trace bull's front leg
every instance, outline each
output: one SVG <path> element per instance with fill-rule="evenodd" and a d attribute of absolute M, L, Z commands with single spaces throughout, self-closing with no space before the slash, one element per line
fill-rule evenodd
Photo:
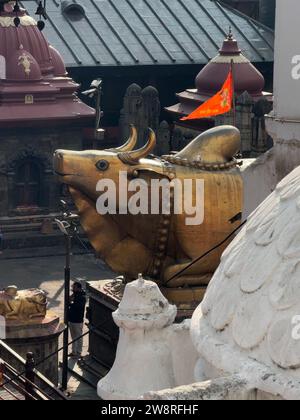
<path fill-rule="evenodd" d="M 192 260 L 189 260 L 188 262 L 175 264 L 165 268 L 163 276 L 163 286 L 171 288 L 188 287 L 198 287 L 207 286 L 212 277 L 213 273 L 207 272 L 206 273 L 202 271 L 201 267 L 198 265 L 190 267 Z M 178 273 L 182 272 L 182 274 Z"/>
<path fill-rule="evenodd" d="M 98 213 L 94 202 L 78 191 L 71 188 L 69 188 L 80 215 L 82 227 L 86 233 L 91 244 L 96 251 L 98 256 L 102 258 L 114 272 L 120 273 L 135 279 L 140 272 L 145 273 L 151 264 L 153 256 L 150 250 L 138 241 L 128 235 L 126 231 L 122 230 L 110 215 L 102 216 Z"/>
<path fill-rule="evenodd" d="M 105 259 L 116 245 L 123 239 L 119 228 L 109 216 L 102 216 L 98 213 L 94 202 L 77 190 L 70 188 L 70 191 L 79 213 L 81 224 L 90 242 L 98 254 Z"/>
<path fill-rule="evenodd" d="M 153 260 L 153 256 L 150 250 L 138 241 L 131 237 L 127 236 L 112 249 L 110 255 L 106 258 L 106 262 L 115 272 L 123 274 L 130 279 L 136 279 L 139 273 L 148 273 L 148 272 Z"/>

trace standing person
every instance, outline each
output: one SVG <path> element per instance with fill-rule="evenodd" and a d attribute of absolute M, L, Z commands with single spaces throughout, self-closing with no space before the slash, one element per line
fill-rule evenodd
<path fill-rule="evenodd" d="M 86 302 L 86 295 L 82 287 L 81 283 L 75 282 L 73 285 L 73 293 L 70 298 L 69 315 L 69 325 L 72 341 L 75 340 L 83 334 L 83 329 L 84 317 Z M 72 352 L 69 356 L 75 358 L 80 358 L 82 354 L 83 342 L 82 338 L 72 343 Z"/>

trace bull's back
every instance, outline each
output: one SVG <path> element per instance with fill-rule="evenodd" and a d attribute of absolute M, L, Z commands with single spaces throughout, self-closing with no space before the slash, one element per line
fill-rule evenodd
<path fill-rule="evenodd" d="M 180 215 L 174 215 L 174 220 L 173 227 L 175 235 L 180 244 L 181 252 L 192 259 L 196 258 L 212 248 L 222 241 L 237 227 L 240 222 L 239 219 L 232 224 L 232 219 L 242 211 L 243 199 L 243 182 L 239 169 L 221 172 L 192 171 L 185 169 L 177 171 L 177 179 L 183 181 L 189 179 L 193 179 L 193 205 L 196 205 L 196 194 L 198 194 L 198 207 L 197 205 L 198 219 L 201 212 L 200 205 L 204 214 L 200 224 L 190 225 L 187 222 L 188 218 L 193 217 L 184 212 Z M 220 256 L 224 248 L 222 248 L 212 254 L 205 261 L 204 271 L 214 270 L 218 264 Z M 196 184 L 195 180 L 201 181 L 198 186 L 200 190 L 196 191 Z M 191 198 L 184 197 L 184 204 Z"/>

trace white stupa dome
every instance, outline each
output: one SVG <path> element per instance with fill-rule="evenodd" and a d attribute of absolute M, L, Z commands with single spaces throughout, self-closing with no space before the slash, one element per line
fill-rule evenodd
<path fill-rule="evenodd" d="M 276 189 L 258 208 L 250 217 L 245 227 L 223 254 L 221 263 L 210 284 L 204 300 L 196 311 L 192 321 L 192 337 L 200 356 L 196 371 L 197 381 L 238 374 L 249 381 L 249 387 L 262 389 L 266 392 L 289 399 L 300 398 L 300 177 L 300 168 L 297 168 L 278 185 Z"/>

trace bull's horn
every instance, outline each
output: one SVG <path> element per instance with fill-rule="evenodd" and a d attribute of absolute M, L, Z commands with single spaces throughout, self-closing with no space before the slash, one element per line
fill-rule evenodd
<path fill-rule="evenodd" d="M 127 142 L 123 145 L 117 148 L 116 148 L 112 150 L 118 153 L 123 152 L 128 152 L 133 150 L 136 145 L 137 141 L 137 130 L 134 125 L 130 125 L 131 130 L 131 134 Z"/>
<path fill-rule="evenodd" d="M 156 145 L 156 137 L 155 132 L 151 129 L 149 127 L 149 136 L 147 144 L 142 148 L 135 151 L 123 152 L 118 154 L 119 158 L 124 162 L 132 165 L 137 164 L 138 164 L 139 160 L 147 156 L 152 152 Z"/>

